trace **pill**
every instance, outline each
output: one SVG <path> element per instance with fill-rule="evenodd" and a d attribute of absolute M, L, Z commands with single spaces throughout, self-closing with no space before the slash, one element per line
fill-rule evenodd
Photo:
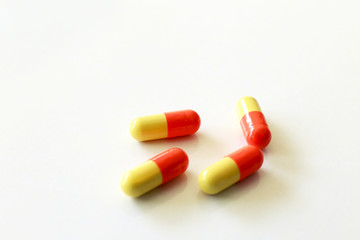
<path fill-rule="evenodd" d="M 188 166 L 188 156 L 182 149 L 178 148 L 171 148 L 153 157 L 144 163 L 127 172 L 123 175 L 121 183 L 121 187 L 124 193 L 132 197 L 136 197 L 140 196 L 153 189 L 169 181 L 185 172 Z"/>
<path fill-rule="evenodd" d="M 181 111 L 167 112 L 165 113 L 147 116 L 139 117 L 133 120 L 130 127 L 130 133 L 132 137 L 139 141 L 145 141 L 166 138 L 171 138 L 181 136 L 190 135 L 196 133 L 200 126 L 201 121 L 199 115 L 195 111 L 191 110 L 183 110 Z"/>
<path fill-rule="evenodd" d="M 248 176 L 255 172 L 262 166 L 263 160 L 263 155 L 260 149 L 254 146 L 248 145 L 228 155 L 221 160 L 215 163 L 201 172 L 198 179 L 200 187 L 202 191 L 208 194 L 216 194 L 224 190 L 234 184 L 242 180 Z"/>
<path fill-rule="evenodd" d="M 271 133 L 269 129 L 264 116 L 257 101 L 251 97 L 247 96 L 240 99 L 237 104 L 237 110 L 240 120 L 240 124 L 248 144 L 253 145 L 261 149 L 265 148 L 270 142 L 271 138 Z"/>

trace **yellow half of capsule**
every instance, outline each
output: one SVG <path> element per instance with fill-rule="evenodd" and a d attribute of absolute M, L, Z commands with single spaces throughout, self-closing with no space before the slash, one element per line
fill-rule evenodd
<path fill-rule="evenodd" d="M 139 141 L 144 141 L 156 139 L 166 138 L 168 135 L 167 125 L 167 121 L 165 115 L 166 114 L 155 114 L 157 115 L 152 115 L 148 116 L 140 117 L 133 120 L 130 127 L 130 133 L 132 137 Z"/>
<path fill-rule="evenodd" d="M 198 179 L 200 187 L 202 191 L 208 194 L 215 194 L 226 189 L 240 180 L 240 172 L 238 167 L 234 160 L 228 157 L 226 157 L 221 160 L 215 163 L 203 171 L 201 173 Z"/>
<path fill-rule="evenodd" d="M 146 162 L 129 171 L 124 174 L 121 183 L 121 187 L 124 193 L 132 197 L 138 197 L 162 184 L 163 180 L 161 172 L 159 168 L 155 162 L 151 160 Z"/>
<path fill-rule="evenodd" d="M 240 119 L 241 120 L 244 115 L 249 112 L 253 111 L 257 111 L 261 112 L 260 106 L 255 98 L 248 96 L 240 98 L 240 99 L 237 103 L 237 112 Z"/>

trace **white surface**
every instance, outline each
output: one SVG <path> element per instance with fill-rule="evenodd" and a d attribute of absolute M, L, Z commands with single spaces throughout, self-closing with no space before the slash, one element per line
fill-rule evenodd
<path fill-rule="evenodd" d="M 253 1 L 120 1 L 18 1 L 2 0 L 0 9 L 0 239 L 262 239 L 359 239 L 360 165 L 359 151 L 360 85 L 360 4 L 358 0 Z M 272 131 L 273 139 L 266 151 L 264 167 L 254 176 L 214 197 L 202 194 L 197 184 L 197 175 L 205 168 L 245 144 L 235 109 L 236 100 L 246 94 L 258 99 Z M 185 175 L 137 200 L 125 196 L 120 190 L 119 183 L 123 173 L 169 147 L 181 147 L 188 153 L 190 160 L 189 168 Z M 132 119 L 139 116 L 189 108 L 196 110 L 202 118 L 202 126 L 195 136 L 140 144 L 130 137 L 128 128 Z"/>

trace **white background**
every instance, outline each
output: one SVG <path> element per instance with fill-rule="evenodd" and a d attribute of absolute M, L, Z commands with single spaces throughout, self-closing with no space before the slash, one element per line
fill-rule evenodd
<path fill-rule="evenodd" d="M 131 0 L 95 1 L 1 0 L 0 8 L 0 239 L 244 239 L 359 239 L 360 213 L 360 167 L 359 146 L 360 126 L 360 4 L 358 0 L 281 0 L 185 1 Z M 196 179 L 203 169 L 246 144 L 235 109 L 236 101 L 245 94 L 257 98 L 266 117 L 273 135 L 272 141 L 265 151 L 265 161 L 261 171 L 215 197 L 201 193 Z M 138 199 L 132 199 L 121 192 L 119 185 L 123 173 L 170 147 L 181 147 L 189 154 L 190 164 L 186 174 Z M 203 120 L 199 132 L 191 137 L 140 143 L 131 138 L 128 129 L 132 119 L 139 116 L 189 108 L 197 111 Z"/>

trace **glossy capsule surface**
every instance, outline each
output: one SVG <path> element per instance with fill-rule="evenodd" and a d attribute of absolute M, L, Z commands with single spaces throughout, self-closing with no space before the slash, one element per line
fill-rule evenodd
<path fill-rule="evenodd" d="M 248 176 L 255 172 L 262 166 L 263 160 L 263 155 L 260 149 L 254 146 L 248 145 L 226 156 L 221 160 L 215 163 L 203 171 L 201 173 L 198 180 L 200 187 L 202 191 L 208 194 L 216 194 L 224 190 L 234 184 L 242 180 Z"/>
<path fill-rule="evenodd" d="M 188 156 L 182 149 L 178 148 L 171 148 L 153 157 L 144 163 L 125 173 L 123 176 L 121 183 L 121 187 L 124 193 L 132 197 L 138 197 L 155 188 L 169 181 L 185 172 L 188 166 Z"/>
<path fill-rule="evenodd" d="M 247 96 L 240 99 L 237 104 L 237 110 L 240 120 L 240 124 L 248 144 L 255 146 L 261 149 L 265 148 L 270 142 L 271 138 L 271 133 L 267 124 L 264 116 L 257 101 L 252 97 Z"/>
<path fill-rule="evenodd" d="M 139 117 L 133 120 L 130 127 L 130 133 L 132 137 L 139 141 L 145 141 L 166 138 L 171 138 L 181 136 L 190 135 L 196 133 L 200 126 L 201 121 L 199 115 L 195 111 L 191 110 L 184 110 L 180 111 L 168 112 L 160 114 Z"/>

